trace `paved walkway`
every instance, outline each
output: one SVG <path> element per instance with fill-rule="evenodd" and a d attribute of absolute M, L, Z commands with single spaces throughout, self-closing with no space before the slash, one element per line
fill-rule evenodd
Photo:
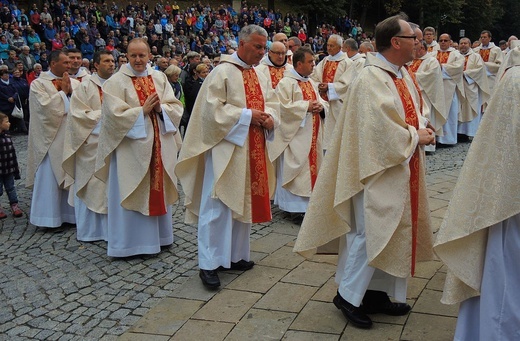
<path fill-rule="evenodd" d="M 251 237 L 252 258 L 258 263 L 251 271 L 221 273 L 222 288 L 218 291 L 207 291 L 199 282 L 197 265 L 196 228 L 182 223 L 183 211 L 180 205 L 174 208 L 174 244 L 157 255 L 114 259 L 106 256 L 105 242 L 85 243 L 77 242 L 74 227 L 46 230 L 29 224 L 26 217 L 15 219 L 10 217 L 1 222 L 0 234 L 0 340 L 44 339 L 49 340 L 144 340 L 270 340 L 450 340 L 453 335 L 457 307 L 443 306 L 439 301 L 446 271 L 438 261 L 419 265 L 416 276 L 409 282 L 408 299 L 413 308 L 409 316 L 399 317 L 373 316 L 374 326 L 372 330 L 360 330 L 350 326 L 331 302 L 336 290 L 333 278 L 336 256 L 318 256 L 308 261 L 291 251 L 299 227 L 284 219 L 284 214 L 275 209 L 272 223 L 254 225 Z M 439 150 L 435 155 L 428 157 L 428 183 L 433 221 L 436 227 L 440 225 L 468 145 L 463 144 L 452 148 Z M 25 170 L 27 140 L 25 136 L 15 136 L 15 142 L 21 166 Z M 23 211 L 29 211 L 31 193 L 18 180 L 17 187 Z M 6 208 L 6 198 L 2 195 L 1 201 Z"/>

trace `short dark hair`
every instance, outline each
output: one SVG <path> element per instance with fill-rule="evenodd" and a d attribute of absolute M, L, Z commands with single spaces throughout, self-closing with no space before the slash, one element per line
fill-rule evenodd
<path fill-rule="evenodd" d="M 376 47 L 378 52 L 383 52 L 391 48 L 391 40 L 394 36 L 398 35 L 401 31 L 400 20 L 404 19 L 399 15 L 395 15 L 384 20 L 377 24 L 375 31 Z"/>
<path fill-rule="evenodd" d="M 52 62 L 58 62 L 60 59 L 60 55 L 67 55 L 67 53 L 60 49 L 58 49 L 53 51 L 52 51 L 49 56 L 49 61 Z"/>
<path fill-rule="evenodd" d="M 111 55 L 113 54 L 109 51 L 105 50 L 100 50 L 96 52 L 95 53 L 93 57 L 93 63 L 97 63 L 99 64 L 101 60 L 101 56 L 104 55 Z"/>
<path fill-rule="evenodd" d="M 302 47 L 301 47 L 295 51 L 292 58 L 293 64 L 295 66 L 297 66 L 297 63 L 300 62 L 304 63 L 306 54 L 310 54 L 310 55 L 314 56 L 314 54 L 312 50 L 308 47 L 304 46 Z"/>
<path fill-rule="evenodd" d="M 483 30 L 481 33 L 481 35 L 487 33 L 490 39 L 491 37 L 492 39 L 492 35 L 490 31 L 488 30 Z"/>
<path fill-rule="evenodd" d="M 80 52 L 82 51 L 77 48 L 70 48 L 68 49 L 64 49 L 64 52 L 68 53 L 66 54 L 71 53 L 78 53 L 83 54 Z"/>

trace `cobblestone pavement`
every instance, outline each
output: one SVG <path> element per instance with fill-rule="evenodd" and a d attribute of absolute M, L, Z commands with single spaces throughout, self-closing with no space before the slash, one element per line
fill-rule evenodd
<path fill-rule="evenodd" d="M 77 241 L 74 226 L 68 226 L 57 229 L 38 228 L 30 224 L 26 216 L 15 219 L 10 216 L 1 222 L 0 241 L 0 340 L 16 340 L 31 339 L 60 340 L 78 339 L 85 340 L 114 340 L 135 323 L 163 298 L 198 272 L 197 259 L 196 228 L 183 223 L 183 208 L 177 204 L 174 208 L 174 244 L 157 255 L 144 256 L 116 259 L 106 256 L 106 242 L 85 243 Z M 433 155 L 428 156 L 428 171 L 430 175 L 460 168 L 470 144 L 460 144 L 452 148 L 440 149 Z M 30 206 L 31 192 L 24 187 L 27 141 L 27 136 L 14 136 L 23 179 L 16 183 L 21 208 L 28 213 Z M 253 225 L 252 239 L 257 239 L 272 232 L 272 224 L 285 218 L 282 212 L 274 210 L 273 222 Z M 1 196 L 3 207 L 7 207 L 6 196 Z"/>

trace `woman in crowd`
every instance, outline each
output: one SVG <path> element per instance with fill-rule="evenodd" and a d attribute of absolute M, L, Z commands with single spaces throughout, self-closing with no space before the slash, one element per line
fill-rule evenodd
<path fill-rule="evenodd" d="M 186 131 L 194 104 L 200 89 L 204 80 L 207 76 L 209 72 L 209 69 L 207 65 L 203 63 L 198 63 L 190 65 L 190 75 L 186 79 L 184 87 L 185 103 L 185 110 L 181 121 L 180 126 L 185 128 L 184 131 Z"/>

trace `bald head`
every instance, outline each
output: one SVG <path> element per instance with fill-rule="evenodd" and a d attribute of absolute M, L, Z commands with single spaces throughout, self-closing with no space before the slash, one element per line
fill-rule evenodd
<path fill-rule="evenodd" d="M 284 44 L 287 49 L 288 40 L 287 36 L 283 33 L 278 33 L 274 35 L 272 39 L 273 42 L 280 42 Z"/>

